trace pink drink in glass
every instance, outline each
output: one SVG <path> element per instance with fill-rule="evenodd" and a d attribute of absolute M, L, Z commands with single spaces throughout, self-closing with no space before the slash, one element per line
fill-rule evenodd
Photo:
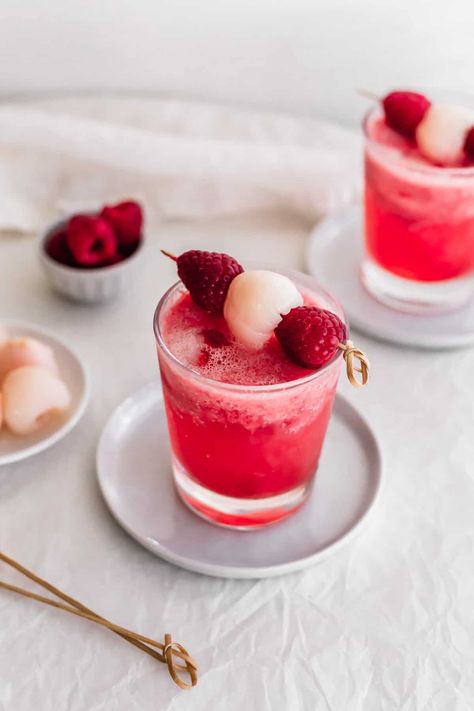
<path fill-rule="evenodd" d="M 299 508 L 307 498 L 315 475 L 333 403 L 341 362 L 340 354 L 318 372 L 302 368 L 290 361 L 274 336 L 263 348 L 255 352 L 248 351 L 234 341 L 223 318 L 211 316 L 193 303 L 188 293 L 181 284 L 176 284 L 163 298 L 157 308 L 154 325 L 171 446 L 174 478 L 180 496 L 191 509 L 212 522 L 235 528 L 254 528 L 280 520 Z M 336 302 L 306 277 L 298 275 L 297 284 L 307 304 L 329 308 L 343 318 L 342 311 Z"/>
<path fill-rule="evenodd" d="M 366 260 L 363 266 L 363 280 L 370 291 L 379 299 L 402 310 L 424 313 L 443 311 L 458 307 L 469 300 L 474 291 L 474 167 L 445 168 L 429 163 L 418 151 L 414 142 L 400 135 L 387 126 L 380 109 L 374 109 L 365 119 L 364 127 L 366 140 L 365 157 L 365 220 Z"/>

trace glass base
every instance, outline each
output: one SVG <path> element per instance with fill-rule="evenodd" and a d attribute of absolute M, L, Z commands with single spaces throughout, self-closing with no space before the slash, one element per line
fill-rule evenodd
<path fill-rule="evenodd" d="M 178 492 L 184 503 L 197 515 L 212 523 L 223 527 L 242 530 L 251 530 L 273 524 L 286 518 L 299 509 L 306 500 L 311 490 L 312 482 L 281 494 L 266 498 L 244 499 L 230 497 L 218 494 L 196 483 L 184 470 L 174 457 L 172 465 L 175 484 Z"/>
<path fill-rule="evenodd" d="M 469 276 L 440 282 L 424 282 L 409 280 L 396 276 L 380 267 L 366 257 L 361 267 L 361 278 L 362 282 L 371 295 L 385 305 L 402 312 L 418 315 L 434 315 L 455 310 L 467 304 L 474 296 L 474 278 Z"/>

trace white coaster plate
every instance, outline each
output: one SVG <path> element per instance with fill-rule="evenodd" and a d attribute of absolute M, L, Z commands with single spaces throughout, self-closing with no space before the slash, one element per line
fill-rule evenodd
<path fill-rule="evenodd" d="M 81 418 L 86 408 L 90 393 L 87 373 L 83 364 L 77 355 L 64 343 L 51 333 L 37 326 L 19 321 L 8 321 L 2 321 L 2 325 L 6 330 L 9 337 L 28 337 L 37 338 L 54 350 L 60 374 L 70 390 L 72 400 L 70 409 L 64 418 L 52 423 L 33 435 L 22 437 L 14 436 L 4 428 L 0 431 L 0 465 L 10 464 L 30 457 L 54 445 L 74 428 Z"/>
<path fill-rule="evenodd" d="M 151 552 L 169 562 L 189 570 L 219 577 L 240 578 L 258 578 L 279 575 L 314 565 L 350 541 L 358 532 L 374 507 L 380 491 L 382 473 L 380 452 L 375 435 L 361 415 L 341 395 L 337 398 L 313 492 L 302 509 L 285 521 L 263 529 L 250 531 L 233 531 L 212 525 L 192 513 L 180 500 L 173 486 L 167 430 L 160 383 L 156 381 L 146 386 L 125 400 L 114 412 L 102 432 L 97 451 L 97 467 L 99 483 L 104 497 L 114 517 L 129 534 Z"/>
<path fill-rule="evenodd" d="M 352 326 L 362 332 L 379 339 L 399 344 L 431 349 L 444 349 L 464 347 L 474 344 L 474 302 L 464 308 L 442 315 L 418 316 L 398 312 L 376 301 L 366 290 L 360 281 L 359 272 L 363 254 L 362 218 L 360 209 L 355 208 L 336 217 L 325 218 L 314 229 L 309 239 L 306 257 L 307 270 L 341 302 Z"/>

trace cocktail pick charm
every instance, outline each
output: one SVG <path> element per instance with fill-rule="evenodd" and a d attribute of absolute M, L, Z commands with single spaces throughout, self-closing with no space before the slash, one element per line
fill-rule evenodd
<path fill-rule="evenodd" d="M 14 585 L 0 581 L 0 588 L 18 594 L 83 618 L 105 627 L 157 660 L 166 664 L 170 675 L 174 682 L 182 689 L 190 689 L 198 683 L 197 666 L 185 648 L 177 642 L 173 642 L 170 634 L 165 634 L 165 640 L 164 644 L 115 624 L 98 615 L 73 598 L 38 576 L 13 559 L 0 552 L 0 560 L 65 602 L 65 604 L 59 602 Z M 190 682 L 181 679 L 180 673 L 184 672 L 188 675 Z M 179 659 L 183 663 L 176 663 L 175 657 Z"/>
<path fill-rule="evenodd" d="M 368 382 L 370 366 L 368 358 L 361 350 L 354 346 L 352 340 L 348 340 L 339 344 L 338 348 L 342 351 L 344 360 L 346 364 L 346 368 L 347 376 L 351 384 L 356 387 L 362 387 Z M 355 373 L 359 373 L 361 377 L 360 381 L 356 378 Z M 354 359 L 360 364 L 358 368 L 354 363 Z"/>

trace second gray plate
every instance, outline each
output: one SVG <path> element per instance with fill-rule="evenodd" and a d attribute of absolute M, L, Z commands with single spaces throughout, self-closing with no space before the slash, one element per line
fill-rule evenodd
<path fill-rule="evenodd" d="M 306 258 L 307 270 L 341 302 L 352 326 L 362 332 L 382 340 L 393 342 L 399 345 L 407 345 L 429 349 L 441 349 L 465 347 L 474 344 L 474 303 L 456 311 L 441 315 L 419 316 L 398 312 L 373 299 L 363 286 L 359 277 L 359 269 L 363 254 L 362 215 L 360 209 L 354 208 L 339 216 L 323 219 L 314 229 L 309 239 Z"/>

